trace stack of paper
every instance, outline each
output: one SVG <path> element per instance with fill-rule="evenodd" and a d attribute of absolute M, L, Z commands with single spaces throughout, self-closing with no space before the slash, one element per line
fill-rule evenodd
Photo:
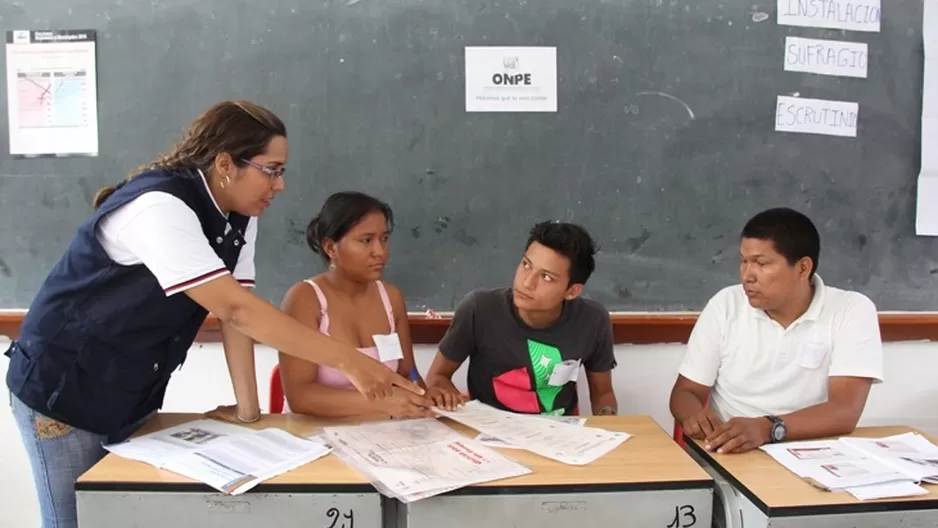
<path fill-rule="evenodd" d="M 108 450 L 116 455 L 147 463 L 205 483 L 224 493 L 234 495 L 243 493 L 263 481 L 317 459 L 329 453 L 329 448 L 320 442 L 302 439 L 279 429 L 271 428 L 257 431 L 212 420 L 198 420 L 132 439 L 122 443 L 104 446 Z"/>
<path fill-rule="evenodd" d="M 473 484 L 528 474 L 531 470 L 472 439 L 464 437 L 433 418 L 393 421 L 369 424 L 325 428 L 324 432 L 336 455 L 346 463 L 366 476 L 380 493 L 407 503 L 430 497 Z"/>
<path fill-rule="evenodd" d="M 921 482 L 938 483 L 938 448 L 919 434 L 908 433 L 902 435 L 880 438 L 865 438 L 845 437 L 838 440 L 784 443 L 762 446 L 763 450 L 788 469 L 820 488 L 832 491 L 845 490 L 861 500 L 928 494 L 926 490 L 917 484 Z"/>
<path fill-rule="evenodd" d="M 575 465 L 583 465 L 588 464 L 603 456 L 631 437 L 628 433 L 613 432 L 591 427 L 582 427 L 553 420 L 546 420 L 539 416 L 518 414 L 502 411 L 474 400 L 467 403 L 455 411 L 447 411 L 437 408 L 433 410 L 441 415 L 468 426 L 485 435 L 499 439 L 508 444 L 566 464 Z"/>

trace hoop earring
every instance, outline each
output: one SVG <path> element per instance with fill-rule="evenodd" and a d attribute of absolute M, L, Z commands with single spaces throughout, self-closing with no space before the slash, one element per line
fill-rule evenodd
<path fill-rule="evenodd" d="M 330 271 L 334 271 L 336 269 L 336 265 L 334 261 L 330 261 L 329 268 Z"/>
<path fill-rule="evenodd" d="M 224 180 L 220 181 L 219 184 L 222 189 L 225 189 L 230 182 L 230 176 L 226 175 Z"/>

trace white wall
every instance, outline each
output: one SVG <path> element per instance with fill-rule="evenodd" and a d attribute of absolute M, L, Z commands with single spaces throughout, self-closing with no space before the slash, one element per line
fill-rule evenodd
<path fill-rule="evenodd" d="M 938 383 L 934 382 L 938 367 L 938 343 L 890 343 L 885 346 L 887 383 L 874 387 L 860 424 L 865 425 L 906 424 L 938 435 Z M 683 350 L 682 345 L 651 345 L 647 346 L 618 346 L 616 352 L 619 364 L 614 376 L 621 414 L 650 414 L 666 431 L 671 431 L 673 424 L 667 405 L 668 396 Z M 0 408 L 0 484 L 0 526 L 7 528 L 31 528 L 38 525 L 37 505 L 27 462 L 5 397 Z M 227 376 L 223 353 L 218 345 L 196 345 L 185 365 L 173 378 L 163 411 L 171 412 L 202 412 L 219 404 L 233 402 L 233 394 Z M 262 408 L 268 409 L 267 389 L 269 373 L 276 361 L 276 354 L 265 347 L 258 347 L 257 360 Z M 416 351 L 418 366 L 425 373 L 435 347 L 419 347 Z M 584 404 L 584 412 L 589 412 L 585 388 L 581 386 L 581 399 Z M 8 362 L 0 359 L 0 379 L 4 379 Z M 0 337 L 0 350 L 6 350 L 6 343 Z M 463 380 L 465 374 L 458 373 L 456 379 Z"/>

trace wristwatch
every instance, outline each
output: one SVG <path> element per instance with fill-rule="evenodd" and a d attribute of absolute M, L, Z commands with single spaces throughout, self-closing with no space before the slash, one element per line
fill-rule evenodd
<path fill-rule="evenodd" d="M 784 442 L 787 437 L 787 428 L 783 421 L 779 417 L 770 415 L 765 417 L 773 423 L 770 430 L 770 443 Z"/>

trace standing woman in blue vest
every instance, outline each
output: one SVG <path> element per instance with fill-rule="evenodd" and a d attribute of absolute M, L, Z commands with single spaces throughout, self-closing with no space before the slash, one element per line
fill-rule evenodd
<path fill-rule="evenodd" d="M 430 407 L 421 389 L 379 362 L 300 323 L 252 293 L 257 218 L 284 187 L 283 175 L 287 157 L 286 129 L 281 120 L 265 108 L 243 101 L 226 101 L 213 106 L 191 124 L 177 146 L 117 186 L 103 189 L 95 196 L 93 216 L 85 222 L 42 285 L 25 318 L 20 335 L 7 353 L 11 360 L 7 377 L 14 415 L 32 466 L 44 528 L 77 527 L 74 481 L 106 454 L 101 444 L 124 440 L 161 407 L 170 376 L 182 363 L 209 311 L 218 317 L 237 405 L 215 409 L 214 416 L 248 423 L 260 418 L 252 347 L 255 340 L 287 354 L 343 371 L 366 398 L 384 398 L 403 390 L 420 405 Z"/>

